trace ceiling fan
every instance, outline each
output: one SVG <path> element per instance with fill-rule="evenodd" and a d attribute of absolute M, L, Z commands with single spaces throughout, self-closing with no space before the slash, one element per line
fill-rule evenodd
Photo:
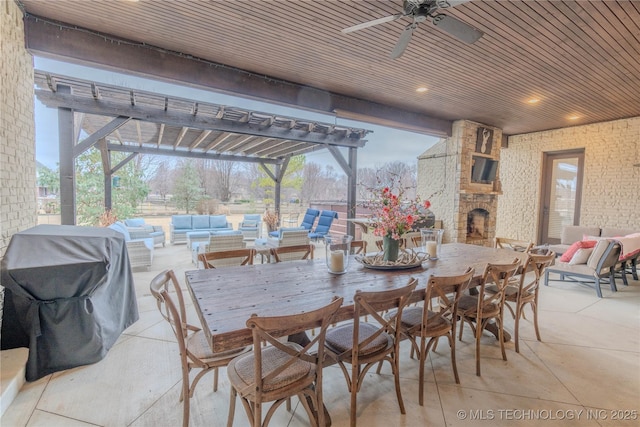
<path fill-rule="evenodd" d="M 456 6 L 471 0 L 403 0 L 403 12 L 359 24 L 343 29 L 342 33 L 349 33 L 373 26 L 389 22 L 395 21 L 404 17 L 411 17 L 413 22 L 406 26 L 394 48 L 390 56 L 394 59 L 399 57 L 403 54 L 411 39 L 413 32 L 419 24 L 430 19 L 433 25 L 466 43 L 473 43 L 483 36 L 482 32 L 459 20 L 445 14 L 439 13 L 439 9 L 444 9 Z"/>

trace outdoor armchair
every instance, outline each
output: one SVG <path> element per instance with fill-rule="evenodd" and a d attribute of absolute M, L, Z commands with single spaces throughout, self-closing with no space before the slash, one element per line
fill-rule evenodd
<path fill-rule="evenodd" d="M 132 235 L 127 228 L 122 222 L 116 222 L 108 227 L 123 234 L 124 236 L 130 263 L 132 268 L 143 266 L 148 268 L 152 264 L 154 248 L 154 241 L 152 237 L 140 238 L 133 238 Z M 135 232 L 133 236 L 137 236 Z"/>
<path fill-rule="evenodd" d="M 124 224 L 131 235 L 131 239 L 153 238 L 154 245 L 161 244 L 164 248 L 166 240 L 164 229 L 160 226 L 146 224 L 144 218 L 134 218 L 130 219 L 125 219 Z"/>
<path fill-rule="evenodd" d="M 245 239 L 256 239 L 261 237 L 262 221 L 260 214 L 245 214 L 242 221 L 238 224 L 238 230 L 241 231 Z"/>

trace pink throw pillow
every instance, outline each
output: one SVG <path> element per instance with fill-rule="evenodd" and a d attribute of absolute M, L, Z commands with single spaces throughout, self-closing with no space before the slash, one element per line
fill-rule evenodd
<path fill-rule="evenodd" d="M 593 240 L 589 240 L 585 241 L 579 241 L 572 244 L 567 250 L 560 258 L 560 262 L 568 262 L 572 259 L 576 252 L 580 249 L 586 249 L 595 247 L 597 241 Z"/>

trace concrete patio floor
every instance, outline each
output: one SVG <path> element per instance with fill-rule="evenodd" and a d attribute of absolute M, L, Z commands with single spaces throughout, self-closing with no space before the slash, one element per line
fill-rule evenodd
<path fill-rule="evenodd" d="M 638 426 L 640 386 L 640 281 L 633 281 L 625 288 L 618 279 L 619 290 L 616 294 L 603 287 L 604 299 L 597 298 L 594 290 L 574 283 L 555 281 L 541 288 L 540 319 L 542 342 L 536 341 L 529 315 L 521 324 L 521 354 L 516 353 L 512 341 L 506 344 L 508 361 L 503 361 L 495 338 L 487 333 L 482 340 L 482 377 L 476 377 L 473 339 L 468 328 L 456 349 L 461 385 L 454 382 L 447 346 L 443 342 L 427 361 L 424 407 L 417 404 L 418 362 L 409 358 L 408 342 L 402 344 L 401 379 L 406 415 L 400 414 L 393 389 L 393 378 L 387 364 L 380 375 L 370 372 L 358 397 L 358 423 L 363 426 L 418 426 L 495 426 Z M 184 272 L 194 268 L 185 244 L 156 248 L 152 268 L 133 271 L 141 319 L 125 331 L 103 360 L 95 364 L 56 373 L 24 386 L 0 420 L 2 427 L 41 426 L 181 426 L 182 405 L 178 400 L 180 392 L 180 367 L 175 340 L 169 327 L 161 317 L 148 288 L 150 280 L 163 269 L 173 268 L 184 284 Z M 226 426 L 229 397 L 229 385 L 223 368 L 220 377 L 220 388 L 215 394 L 212 390 L 210 373 L 198 386 L 191 407 L 190 426 Z M 349 425 L 349 394 L 339 367 L 326 368 L 324 378 L 325 402 L 335 427 Z M 309 425 L 303 408 L 294 398 L 292 413 L 280 408 L 271 422 L 272 427 Z M 237 404 L 234 426 L 249 425 L 242 406 Z M 513 319 L 508 315 L 505 328 L 513 330 Z M 199 321 L 191 310 L 191 323 Z"/>

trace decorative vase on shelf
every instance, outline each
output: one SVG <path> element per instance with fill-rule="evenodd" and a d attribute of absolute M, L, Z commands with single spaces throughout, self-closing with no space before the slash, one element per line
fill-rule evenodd
<path fill-rule="evenodd" d="M 388 236 L 383 236 L 383 260 L 386 261 L 393 262 L 397 261 L 399 253 L 400 240 L 396 240 Z"/>

